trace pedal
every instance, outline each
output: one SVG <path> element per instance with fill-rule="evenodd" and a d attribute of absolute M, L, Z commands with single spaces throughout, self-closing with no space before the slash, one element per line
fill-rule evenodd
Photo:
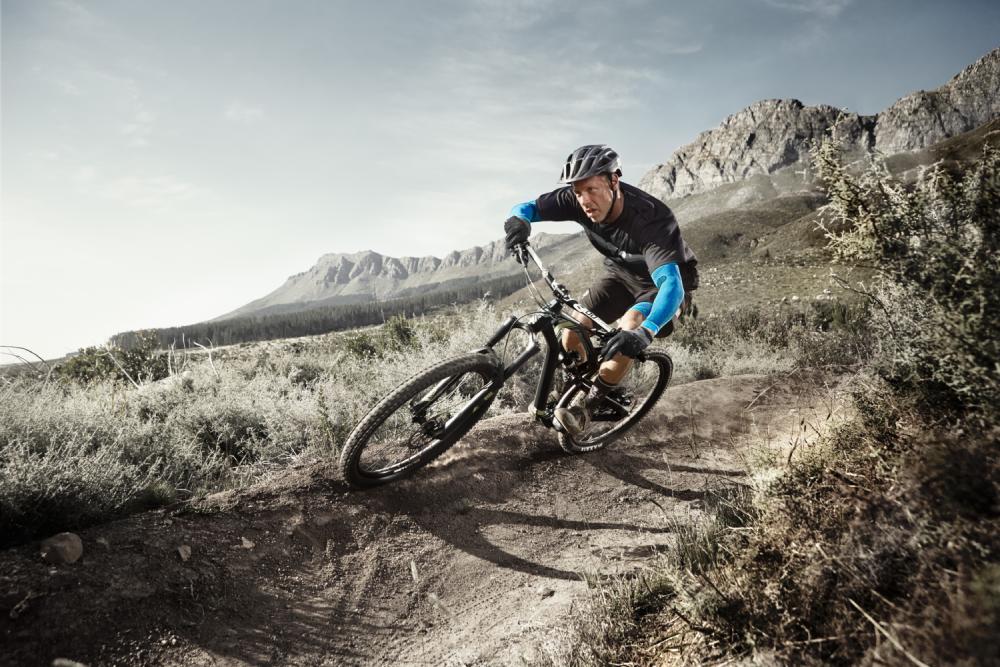
<path fill-rule="evenodd" d="M 634 401 L 632 396 L 627 392 L 620 388 L 616 388 L 608 393 L 604 402 L 594 408 L 591 412 L 591 417 L 593 421 L 619 421 L 623 416 L 618 408 L 608 403 L 609 399 L 629 412 Z"/>

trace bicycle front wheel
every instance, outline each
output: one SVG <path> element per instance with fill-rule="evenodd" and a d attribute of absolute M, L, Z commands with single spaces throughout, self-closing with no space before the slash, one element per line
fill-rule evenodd
<path fill-rule="evenodd" d="M 581 433 L 575 436 L 565 432 L 559 432 L 559 444 L 564 451 L 571 453 L 582 453 L 601 449 L 618 438 L 645 416 L 653 407 L 665 390 L 672 376 L 673 367 L 671 358 L 665 351 L 658 349 L 646 349 L 641 360 L 636 358 L 616 389 L 608 398 L 597 414 L 592 414 L 589 427 Z M 557 402 L 556 408 L 567 408 L 576 400 L 584 394 L 585 388 L 579 385 L 571 385 Z"/>
<path fill-rule="evenodd" d="M 398 480 L 430 462 L 462 437 L 486 413 L 502 383 L 498 376 L 500 362 L 494 353 L 470 353 L 445 360 L 411 377 L 377 404 L 359 423 L 348 437 L 341 454 L 340 465 L 344 479 L 354 488 L 366 488 Z"/>

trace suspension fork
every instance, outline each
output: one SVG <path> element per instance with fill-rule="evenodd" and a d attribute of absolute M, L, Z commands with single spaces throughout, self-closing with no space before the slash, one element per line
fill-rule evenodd
<path fill-rule="evenodd" d="M 550 319 L 544 319 L 537 324 L 537 332 L 541 332 L 546 344 L 546 353 L 541 374 L 536 389 L 534 401 L 534 406 L 536 417 L 547 417 L 547 410 L 548 398 L 559 361 L 560 345 Z"/>
<path fill-rule="evenodd" d="M 411 404 L 411 409 L 416 413 L 436 400 L 442 395 L 452 390 L 460 379 L 460 377 L 450 377 L 442 380 L 433 387 L 418 401 Z M 510 333 L 517 321 L 517 317 L 509 316 L 496 330 L 487 341 L 485 345 L 475 352 L 484 353 L 492 352 L 495 345 Z M 498 369 L 497 373 L 488 386 L 499 390 L 499 386 L 503 384 L 510 375 L 505 369 Z M 512 366 L 519 366 L 516 360 Z"/>

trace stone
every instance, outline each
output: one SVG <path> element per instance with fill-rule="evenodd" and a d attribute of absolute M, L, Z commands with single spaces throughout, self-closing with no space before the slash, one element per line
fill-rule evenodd
<path fill-rule="evenodd" d="M 552 596 L 555 594 L 555 590 L 552 588 L 543 584 L 537 588 L 537 592 L 540 597 L 544 599 Z"/>
<path fill-rule="evenodd" d="M 190 559 L 192 552 L 192 548 L 188 545 L 181 545 L 177 547 L 177 552 L 180 559 L 185 562 Z"/>
<path fill-rule="evenodd" d="M 74 533 L 64 532 L 51 537 L 42 542 L 40 552 L 43 559 L 48 562 L 59 564 L 71 564 L 79 560 L 83 553 L 83 544 L 81 538 Z"/>

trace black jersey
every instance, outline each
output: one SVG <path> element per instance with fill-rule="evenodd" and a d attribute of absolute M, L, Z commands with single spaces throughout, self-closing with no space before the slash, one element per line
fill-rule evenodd
<path fill-rule="evenodd" d="M 573 220 L 582 226 L 594 247 L 618 266 L 639 277 L 649 279 L 653 271 L 666 264 L 675 262 L 684 269 L 686 264 L 693 268 L 697 261 L 695 254 L 682 239 L 678 224 L 670 208 L 660 200 L 637 188 L 619 181 L 624 206 L 621 214 L 614 222 L 598 224 L 591 221 L 578 203 L 571 185 L 539 196 L 535 202 L 539 219 L 552 221 Z"/>

